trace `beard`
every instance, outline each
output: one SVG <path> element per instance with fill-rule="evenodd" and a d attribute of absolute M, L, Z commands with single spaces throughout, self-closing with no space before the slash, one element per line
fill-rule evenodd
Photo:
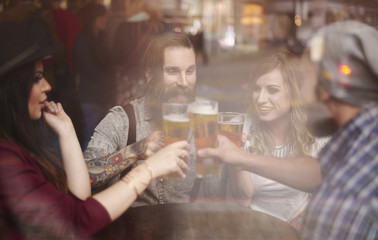
<path fill-rule="evenodd" d="M 330 113 L 326 106 L 321 103 L 317 102 L 308 105 L 308 119 L 307 126 L 309 131 L 313 136 L 318 137 L 326 137 L 330 136 L 336 132 L 338 128 L 337 122 L 335 120 Z"/>
<path fill-rule="evenodd" d="M 160 128 L 162 125 L 162 103 L 166 102 L 175 103 L 188 103 L 194 101 L 195 96 L 195 92 L 194 88 L 173 87 L 167 90 L 163 90 L 161 87 L 159 91 L 147 91 L 146 97 L 146 101 L 145 103 L 150 113 L 154 120 L 153 121 L 154 128 Z"/>
<path fill-rule="evenodd" d="M 195 93 L 194 89 L 190 88 L 175 87 L 167 90 L 163 96 L 162 101 L 163 99 L 163 102 L 182 103 L 189 103 L 193 101 L 195 97 Z"/>

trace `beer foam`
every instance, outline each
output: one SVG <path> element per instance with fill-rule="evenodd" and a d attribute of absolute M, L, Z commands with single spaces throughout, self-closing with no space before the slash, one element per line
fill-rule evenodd
<path fill-rule="evenodd" d="M 189 117 L 184 116 L 180 114 L 169 114 L 171 115 L 167 115 L 163 117 L 164 120 L 172 122 L 188 122 L 190 121 Z"/>
<path fill-rule="evenodd" d="M 217 108 L 213 108 L 212 106 L 201 105 L 199 106 L 191 106 L 191 112 L 195 114 L 210 115 L 216 115 L 218 113 L 218 109 Z"/>
<path fill-rule="evenodd" d="M 235 121 L 231 120 L 229 121 L 218 121 L 219 124 L 224 124 L 233 125 L 237 126 L 235 125 L 243 125 L 243 122 L 241 122 L 238 120 L 233 120 Z"/>

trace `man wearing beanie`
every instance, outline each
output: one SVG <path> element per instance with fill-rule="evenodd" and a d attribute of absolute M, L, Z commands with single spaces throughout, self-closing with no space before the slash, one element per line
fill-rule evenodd
<path fill-rule="evenodd" d="M 378 239 L 378 94 L 378 31 L 371 27 L 356 21 L 346 21 L 332 24 L 321 29 L 311 41 L 311 57 L 316 66 L 319 81 L 317 91 L 318 97 L 328 108 L 338 127 L 332 138 L 319 154 L 319 160 L 322 171 L 322 183 L 314 193 L 311 202 L 307 207 L 301 239 L 345 239 Z"/>

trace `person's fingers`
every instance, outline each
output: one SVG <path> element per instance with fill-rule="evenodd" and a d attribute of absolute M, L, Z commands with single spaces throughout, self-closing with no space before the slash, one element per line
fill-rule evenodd
<path fill-rule="evenodd" d="M 185 156 L 185 150 L 181 149 L 179 154 L 179 158 L 183 159 Z"/>
<path fill-rule="evenodd" d="M 184 149 L 181 149 L 180 158 L 185 162 L 189 162 L 189 160 L 190 156 L 188 151 Z"/>
<path fill-rule="evenodd" d="M 218 150 L 213 148 L 202 148 L 204 149 L 200 149 L 197 151 L 198 155 L 198 156 L 203 157 L 218 157 Z"/>
<path fill-rule="evenodd" d="M 45 103 L 47 113 L 48 112 L 53 113 L 54 111 L 53 103 L 48 101 L 43 102 Z"/>
<path fill-rule="evenodd" d="M 184 168 L 182 168 L 182 167 L 178 165 L 178 170 L 177 168 L 176 174 L 180 176 L 178 177 L 185 178 L 186 176 Z"/>
<path fill-rule="evenodd" d="M 154 165 L 161 161 L 166 164 L 157 164 L 161 166 L 165 165 L 167 171 L 173 174 L 182 178 L 186 178 L 186 172 L 190 169 L 187 163 L 189 160 L 189 154 L 188 150 L 190 145 L 185 141 L 179 141 L 181 142 L 176 142 L 164 148 L 160 151 L 152 156 L 148 161 L 152 161 Z"/>
<path fill-rule="evenodd" d="M 171 144 L 170 143 L 170 147 L 175 148 L 179 148 L 188 150 L 190 149 L 190 145 L 189 144 L 186 140 L 181 140 L 183 141 L 178 141 Z"/>
<path fill-rule="evenodd" d="M 180 177 L 185 178 L 186 176 L 185 172 L 186 173 L 189 169 L 189 165 L 188 167 L 187 161 L 189 160 L 189 155 L 187 150 L 183 149 L 178 149 L 177 151 L 178 157 L 176 160 L 177 167 L 178 167 L 176 172 L 177 172 Z"/>
<path fill-rule="evenodd" d="M 50 101 L 50 106 L 52 110 L 52 112 L 56 112 L 54 113 L 58 112 L 57 109 L 56 103 L 52 101 Z"/>
<path fill-rule="evenodd" d="M 182 160 L 178 162 L 179 167 L 185 172 L 189 171 L 189 169 L 190 169 L 188 165 L 185 161 Z"/>
<path fill-rule="evenodd" d="M 58 108 L 58 111 L 62 111 L 63 109 L 62 104 L 59 102 L 56 104 Z"/>
<path fill-rule="evenodd" d="M 62 109 L 62 107 L 60 103 L 58 103 L 58 104 L 53 101 L 46 101 L 44 102 L 48 111 L 48 112 L 53 113 L 57 113 L 61 111 Z"/>

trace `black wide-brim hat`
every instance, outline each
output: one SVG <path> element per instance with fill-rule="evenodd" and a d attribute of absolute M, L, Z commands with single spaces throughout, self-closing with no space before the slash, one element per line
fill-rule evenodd
<path fill-rule="evenodd" d="M 52 55 L 61 51 L 62 47 L 58 45 L 50 46 L 40 46 L 32 40 L 30 38 L 27 33 L 25 27 L 15 22 L 5 22 L 0 24 L 0 76 L 5 74 L 27 63 L 42 59 L 46 59 L 51 57 Z"/>

